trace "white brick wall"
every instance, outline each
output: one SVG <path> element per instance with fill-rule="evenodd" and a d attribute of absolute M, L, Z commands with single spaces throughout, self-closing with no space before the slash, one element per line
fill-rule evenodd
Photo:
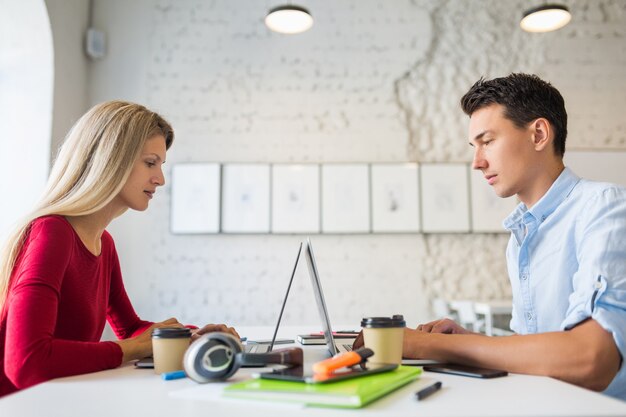
<path fill-rule="evenodd" d="M 177 139 L 168 156 L 168 164 L 185 161 L 250 162 L 434 162 L 469 161 L 471 156 L 466 137 L 467 117 L 459 110 L 458 99 L 477 78 L 505 75 L 513 71 L 535 72 L 562 90 L 570 114 L 570 148 L 625 148 L 626 64 L 626 1 L 570 1 L 574 21 L 561 31 L 541 35 L 524 33 L 518 28 L 519 18 L 528 1 L 476 0 L 364 0 L 302 1 L 316 19 L 312 31 L 293 37 L 270 33 L 261 23 L 269 3 L 252 0 L 136 1 L 130 10 L 124 0 L 96 0 L 96 22 L 109 36 L 109 56 L 92 68 L 91 102 L 117 97 L 141 101 L 164 113 L 176 127 Z M 173 314 L 188 322 L 224 321 L 237 325 L 274 323 L 301 236 L 174 236 L 169 233 L 169 189 L 165 186 L 146 213 L 128 213 L 112 226 L 123 264 L 128 289 L 141 315 L 157 320 Z M 504 257 L 507 235 L 414 235 L 312 236 L 333 322 L 357 325 L 362 315 L 404 313 L 412 325 L 430 318 L 428 297 L 491 299 L 510 296 Z M 285 314 L 287 323 L 318 323 L 305 265 L 300 266 Z M 123 27 L 119 22 L 136 22 Z"/>

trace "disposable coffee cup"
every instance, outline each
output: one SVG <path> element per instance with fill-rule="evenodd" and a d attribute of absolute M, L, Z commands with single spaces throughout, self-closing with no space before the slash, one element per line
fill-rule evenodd
<path fill-rule="evenodd" d="M 157 328 L 152 331 L 152 342 L 155 373 L 159 374 L 181 370 L 183 369 L 183 360 L 185 352 L 190 345 L 191 335 L 190 329 L 186 328 Z"/>
<path fill-rule="evenodd" d="M 372 350 L 375 354 L 368 359 L 368 363 L 377 364 L 395 364 L 400 365 L 402 360 L 402 354 L 404 330 L 406 324 L 403 315 L 394 315 L 391 317 L 375 317 L 363 318 L 361 322 L 361 327 L 363 328 L 364 346 Z"/>

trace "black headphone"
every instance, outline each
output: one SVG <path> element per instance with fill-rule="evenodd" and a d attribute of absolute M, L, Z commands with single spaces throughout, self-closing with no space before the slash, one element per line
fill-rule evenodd
<path fill-rule="evenodd" d="M 297 347 L 256 354 L 244 352 L 243 346 L 239 340 L 230 334 L 221 332 L 212 332 L 201 336 L 191 344 L 185 353 L 183 363 L 186 374 L 195 381 L 201 383 L 226 379 L 232 376 L 241 366 L 250 365 L 280 364 L 295 365 L 303 365 L 303 354 L 302 349 Z"/>

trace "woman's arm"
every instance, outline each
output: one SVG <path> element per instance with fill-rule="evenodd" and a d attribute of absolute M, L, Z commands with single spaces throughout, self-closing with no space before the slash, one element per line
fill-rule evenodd
<path fill-rule="evenodd" d="M 62 219 L 52 217 L 37 221 L 33 225 L 19 263 L 14 272 L 14 282 L 7 301 L 5 350 L 4 355 L 5 373 L 15 386 L 23 388 L 54 378 L 91 372 L 116 367 L 122 362 L 122 352 L 119 346 L 112 342 L 80 341 L 55 338 L 55 333 L 60 328 L 71 329 L 72 323 L 58 323 L 59 303 L 63 281 L 71 258 L 74 233 L 69 224 Z"/>

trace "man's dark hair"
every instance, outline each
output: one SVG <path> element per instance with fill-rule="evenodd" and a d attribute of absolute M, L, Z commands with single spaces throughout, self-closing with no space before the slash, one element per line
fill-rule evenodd
<path fill-rule="evenodd" d="M 461 99 L 461 105 L 464 112 L 470 117 L 475 111 L 492 104 L 498 104 L 504 106 L 504 116 L 510 120 L 519 128 L 524 128 L 532 121 L 538 118 L 545 118 L 550 122 L 555 131 L 554 146 L 555 153 L 563 157 L 565 150 L 565 144 L 567 133 L 567 114 L 565 109 L 564 100 L 559 91 L 548 82 L 544 81 L 535 75 L 514 73 L 506 77 L 496 78 L 491 80 L 479 79 Z"/>

